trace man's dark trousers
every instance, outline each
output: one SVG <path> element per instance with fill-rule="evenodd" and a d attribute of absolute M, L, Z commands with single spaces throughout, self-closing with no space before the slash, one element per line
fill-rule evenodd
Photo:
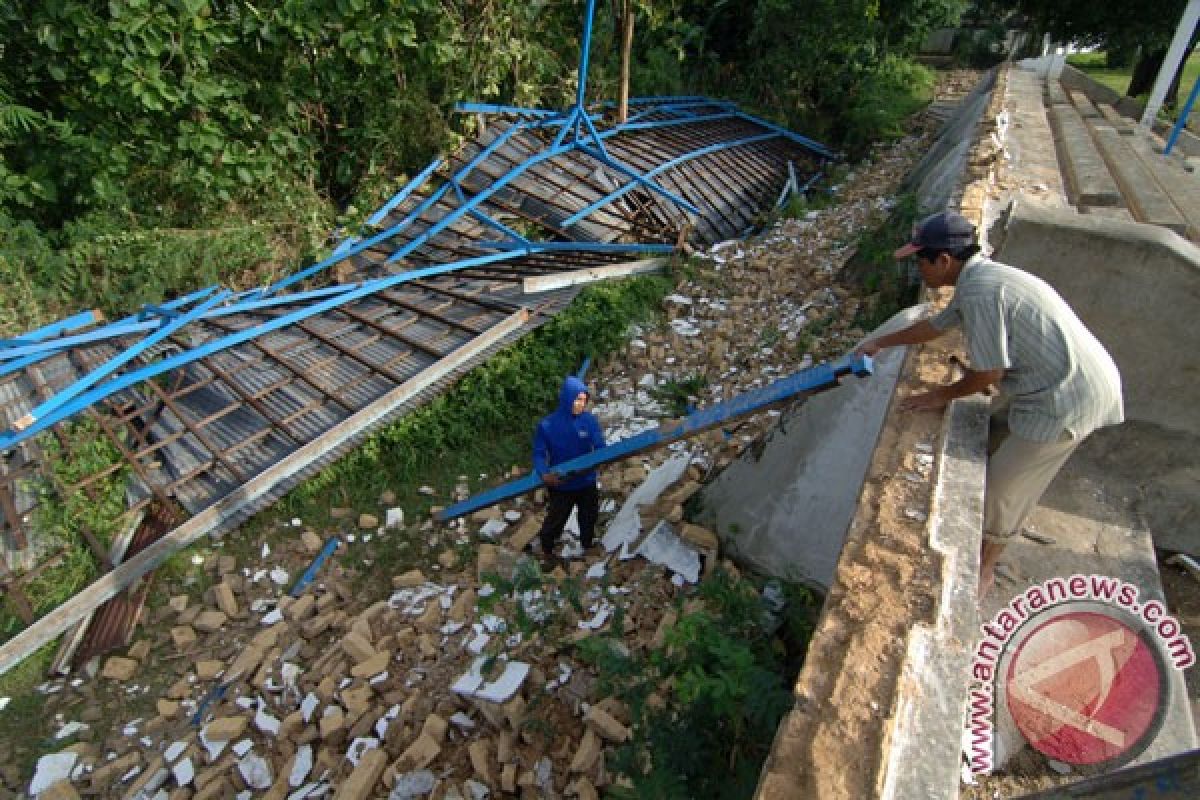
<path fill-rule="evenodd" d="M 552 551 L 561 534 L 573 508 L 578 507 L 578 519 L 582 548 L 587 549 L 591 547 L 598 514 L 598 491 L 595 485 L 578 490 L 568 491 L 548 489 L 549 499 L 548 511 L 539 534 L 543 552 L 548 554 Z"/>

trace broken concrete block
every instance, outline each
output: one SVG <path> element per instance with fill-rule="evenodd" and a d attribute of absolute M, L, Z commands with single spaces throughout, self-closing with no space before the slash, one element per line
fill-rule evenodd
<path fill-rule="evenodd" d="M 597 706 L 591 706 L 584 718 L 584 722 L 605 739 L 611 741 L 619 743 L 626 741 L 630 735 L 630 730 L 610 714 Z"/>
<path fill-rule="evenodd" d="M 440 742 L 444 741 L 449 725 L 448 721 L 439 715 L 431 713 L 425 718 L 420 734 L 428 736 L 435 742 Z"/>
<path fill-rule="evenodd" d="M 477 599 L 476 594 L 474 589 L 468 589 L 459 593 L 450 609 L 447 613 L 448 618 L 457 622 L 468 622 L 473 614 L 473 610 Z"/>
<path fill-rule="evenodd" d="M 335 733 L 343 729 L 346 724 L 345 714 L 341 708 L 337 706 L 329 706 L 326 710 L 319 723 L 319 732 L 321 737 L 326 739 L 331 737 Z"/>
<path fill-rule="evenodd" d="M 391 651 L 377 652 L 375 656 L 361 663 L 354 666 L 351 671 L 352 676 L 358 678 L 370 678 L 383 672 L 388 668 L 392 655 Z"/>
<path fill-rule="evenodd" d="M 494 782 L 491 775 L 490 746 L 486 740 L 477 740 L 469 746 L 468 753 L 475 775 L 485 783 L 490 785 Z"/>
<path fill-rule="evenodd" d="M 285 618 L 298 622 L 306 620 L 314 612 L 316 604 L 316 598 L 311 594 L 303 594 L 288 605 L 283 611 Z"/>
<path fill-rule="evenodd" d="M 341 641 L 342 650 L 357 664 L 363 663 L 378 655 L 370 643 L 361 634 L 354 632 L 349 632 Z"/>
<path fill-rule="evenodd" d="M 39 792 L 36 796 L 38 800 L 79 800 L 79 794 L 69 780 L 64 780 L 51 785 Z"/>
<path fill-rule="evenodd" d="M 143 661 L 150 653 L 151 649 L 151 645 L 148 640 L 142 639 L 132 645 L 127 653 L 127 657 L 139 661 Z"/>
<path fill-rule="evenodd" d="M 439 564 L 445 569 L 452 570 L 458 566 L 459 562 L 459 554 L 454 550 L 450 549 L 444 551 L 439 554 L 437 559 Z"/>
<path fill-rule="evenodd" d="M 131 679 L 136 673 L 140 665 L 138 661 L 128 658 L 114 656 L 107 659 L 102 672 L 102 677 L 112 680 L 127 681 Z"/>
<path fill-rule="evenodd" d="M 502 769 L 500 781 L 502 791 L 510 794 L 517 792 L 517 768 L 515 764 L 505 764 Z"/>
<path fill-rule="evenodd" d="M 229 617 L 235 617 L 238 613 L 238 605 L 232 587 L 226 582 L 222 582 L 213 587 L 215 601 L 218 609 Z"/>
<path fill-rule="evenodd" d="M 427 734 L 421 733 L 400 756 L 397 760 L 397 764 L 402 768 L 423 769 L 433 762 L 437 758 L 441 751 L 440 745 Z"/>
<path fill-rule="evenodd" d="M 427 581 L 421 570 L 414 569 L 397 576 L 394 576 L 392 582 L 394 588 L 411 588 L 423 585 Z"/>
<path fill-rule="evenodd" d="M 338 788 L 333 800 L 369 800 L 380 795 L 374 790 L 387 765 L 388 757 L 387 752 L 380 749 L 372 749 L 361 757 L 358 764 L 350 775 Z"/>
<path fill-rule="evenodd" d="M 580 800 L 599 800 L 599 795 L 595 787 L 587 777 L 581 776 L 567 788 L 568 797 L 572 795 Z"/>
<path fill-rule="evenodd" d="M 211 680 L 221 673 L 225 666 L 224 662 L 217 660 L 213 660 L 209 659 L 196 662 L 195 667 L 197 678 L 201 680 Z"/>
<path fill-rule="evenodd" d="M 442 614 L 440 605 L 436 602 L 428 602 L 422 614 L 413 621 L 413 625 L 419 630 L 426 631 L 433 631 L 440 627 L 442 623 Z"/>
<path fill-rule="evenodd" d="M 247 728 L 247 718 L 240 716 L 235 717 L 223 717 L 215 719 L 202 729 L 205 737 L 211 742 L 229 741 L 241 736 Z"/>
<path fill-rule="evenodd" d="M 224 626 L 228 619 L 227 615 L 223 611 L 215 610 L 207 610 L 198 615 L 192 624 L 195 629 L 205 633 L 210 633 L 218 631 Z"/>
<path fill-rule="evenodd" d="M 323 547 L 323 541 L 312 530 L 304 530 L 301 535 L 301 544 L 306 553 L 313 555 L 317 554 Z"/>
<path fill-rule="evenodd" d="M 591 729 L 586 729 L 573 757 L 569 768 L 571 772 L 579 773 L 589 771 L 603 752 L 603 744 L 599 736 Z"/>
<path fill-rule="evenodd" d="M 156 710 L 159 715 L 166 719 L 173 719 L 178 712 L 181 704 L 177 701 L 164 698 L 159 698 L 156 702 Z"/>
<path fill-rule="evenodd" d="M 343 690 L 341 694 L 342 701 L 345 705 L 347 710 L 353 714 L 360 714 L 366 711 L 370 707 L 374 693 L 370 686 L 365 685 L 357 687 Z"/>
<path fill-rule="evenodd" d="M 170 633 L 172 640 L 177 651 L 182 652 L 186 651 L 196 642 L 197 638 L 196 633 L 190 625 L 182 625 L 171 628 Z"/>
<path fill-rule="evenodd" d="M 379 518 L 375 515 L 367 513 L 361 513 L 358 518 L 357 523 L 357 527 L 362 530 L 373 530 L 379 527 Z"/>

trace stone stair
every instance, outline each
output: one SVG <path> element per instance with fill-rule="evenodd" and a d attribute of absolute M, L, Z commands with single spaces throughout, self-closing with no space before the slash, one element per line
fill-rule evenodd
<path fill-rule="evenodd" d="M 1164 143 L 1157 135 L 1144 129 L 1112 105 L 1079 88 L 1065 86 L 1056 79 L 1047 78 L 1044 89 L 1044 100 L 1068 200 L 1079 212 L 1136 221 L 1169 229 L 1200 244 L 1200 175 L 1180 152 L 1163 156 Z"/>

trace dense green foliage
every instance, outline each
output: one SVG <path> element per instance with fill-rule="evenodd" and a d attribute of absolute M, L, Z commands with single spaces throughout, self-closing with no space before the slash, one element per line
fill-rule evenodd
<path fill-rule="evenodd" d="M 802 586 L 793 584 L 783 587 L 787 601 L 779 629 L 773 634 L 764 604 L 753 583 L 719 569 L 701 583 L 698 593 L 699 605 L 690 605 L 667 635 L 664 645 L 641 658 L 629 652 L 619 638 L 595 637 L 579 643 L 580 656 L 599 670 L 601 692 L 614 693 L 629 705 L 635 737 L 618 751 L 609 766 L 630 780 L 632 789 L 610 789 L 610 797 L 667 800 L 697 798 L 750 798 L 781 718 L 792 707 L 790 681 L 811 631 L 816 598 Z"/>
<path fill-rule="evenodd" d="M 165 265 L 133 302 L 216 279 L 231 283 L 248 270 L 285 266 L 318 249 L 339 212 L 350 223 L 474 124 L 452 112 L 454 102 L 470 100 L 562 107 L 574 96 L 583 3 L 518 0 L 340 0 L 241 2 L 118 0 L 7 0 L 0 10 L 0 281 L 51 317 L 80 305 L 109 305 L 131 268 L 157 273 L 162 252 L 181 262 Z M 632 95 L 704 92 L 737 99 L 759 112 L 852 152 L 887 134 L 927 89 L 927 81 L 904 60 L 927 30 L 953 19 L 962 0 L 855 0 L 851 2 L 639 0 L 636 10 Z M 599 3 L 588 98 L 616 96 L 617 42 L 609 4 Z M 190 276 L 178 274 L 189 260 L 207 265 Z"/>

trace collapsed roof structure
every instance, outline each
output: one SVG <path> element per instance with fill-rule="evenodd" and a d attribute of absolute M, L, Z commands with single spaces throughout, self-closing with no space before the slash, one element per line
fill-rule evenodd
<path fill-rule="evenodd" d="M 0 343 L 0 521 L 0 581 L 11 608 L 30 627 L 0 647 L 0 672 L 79 623 L 178 549 L 206 534 L 229 530 L 362 441 L 372 431 L 430 399 L 492 353 L 539 325 L 569 303 L 581 281 L 657 268 L 683 244 L 706 245 L 752 231 L 764 210 L 813 184 L 835 154 L 825 146 L 744 112 L 733 104 L 702 97 L 634 98 L 628 120 L 616 122 L 611 105 L 585 105 L 593 0 L 589 0 L 576 102 L 564 111 L 470 104 L 458 108 L 486 120 L 476 138 L 428 166 L 369 218 L 366 230 L 341 242 L 330 256 L 271 285 L 241 292 L 213 285 L 109 323 L 87 311 Z M 95 494 L 101 481 L 123 482 L 128 524 L 110 547 L 86 529 L 83 534 L 104 577 L 40 621 L 20 588 L 55 552 L 40 542 L 33 509 L 45 492 Z M 141 604 L 135 597 L 102 608 L 79 655 L 99 652 L 122 641 Z M 98 437 L 120 456 L 69 484 L 53 466 Z"/>

